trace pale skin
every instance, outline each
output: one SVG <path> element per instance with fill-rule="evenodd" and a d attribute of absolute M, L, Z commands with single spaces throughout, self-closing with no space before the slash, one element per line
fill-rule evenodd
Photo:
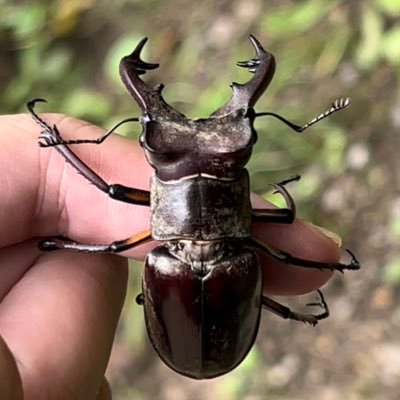
<path fill-rule="evenodd" d="M 90 184 L 63 160 L 54 149 L 40 149 L 37 142 L 40 129 L 28 115 L 0 116 L 0 186 L 2 190 L 0 213 L 0 391 L 3 399 L 18 400 L 111 399 L 111 392 L 104 377 L 119 316 L 125 296 L 128 272 L 127 256 L 142 260 L 154 244 L 146 244 L 125 253 L 121 256 L 88 254 L 60 251 L 45 253 L 39 251 L 36 245 L 39 237 L 63 235 L 84 243 L 109 243 L 149 229 L 149 211 L 147 207 L 131 205 L 113 200 Z M 147 190 L 151 171 L 138 144 L 114 134 L 103 145 L 82 145 L 72 146 L 75 152 L 108 183 L 116 183 Z M 292 225 L 258 224 L 253 227 L 254 236 L 299 257 L 324 262 L 338 262 L 342 253 L 333 239 L 303 220 L 297 220 Z M 292 295 L 310 292 L 322 286 L 333 274 L 329 271 L 322 271 L 281 264 L 268 256 L 259 254 L 265 275 L 264 292 L 269 295 Z M 41 115 L 51 125 L 56 124 L 64 138 L 69 139 L 100 137 L 103 130 L 88 123 L 57 114 Z M 261 199 L 254 197 L 254 206 L 258 208 L 271 206 Z M 278 318 L 270 314 L 269 318 Z"/>

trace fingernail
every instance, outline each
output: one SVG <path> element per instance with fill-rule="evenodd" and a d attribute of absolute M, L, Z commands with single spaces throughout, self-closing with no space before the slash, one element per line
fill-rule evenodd
<path fill-rule="evenodd" d="M 313 228 L 320 232 L 325 236 L 332 240 L 339 248 L 342 246 L 342 239 L 338 234 L 320 226 L 314 224 L 308 221 L 302 221 L 309 225 Z"/>

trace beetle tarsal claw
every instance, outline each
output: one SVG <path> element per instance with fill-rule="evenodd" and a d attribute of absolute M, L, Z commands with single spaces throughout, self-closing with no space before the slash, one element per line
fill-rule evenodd
<path fill-rule="evenodd" d="M 55 146 L 57 143 L 57 141 L 51 133 L 47 131 L 42 131 L 38 138 L 40 147 L 48 147 Z"/>
<path fill-rule="evenodd" d="M 359 261 L 356 257 L 354 253 L 350 250 L 349 249 L 345 249 L 346 252 L 351 256 L 351 260 L 349 266 L 350 268 L 348 269 L 357 270 L 361 268 L 361 265 Z"/>
<path fill-rule="evenodd" d="M 58 129 L 56 125 L 52 125 L 54 126 L 51 128 L 49 127 L 45 130 L 41 132 L 38 138 L 40 147 L 51 147 L 63 144 L 65 144 L 64 140 L 62 138 L 59 133 Z"/>

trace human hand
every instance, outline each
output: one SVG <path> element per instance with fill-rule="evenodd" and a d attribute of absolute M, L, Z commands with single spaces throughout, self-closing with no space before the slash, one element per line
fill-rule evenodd
<path fill-rule="evenodd" d="M 39 237 L 63 235 L 80 242 L 106 244 L 149 229 L 149 211 L 147 207 L 136 206 L 112 200 L 77 174 L 54 149 L 40 149 L 36 140 L 41 129 L 26 115 L 0 116 L 0 186 L 3 190 L 0 212 L 0 373 L 0 392 L 5 399 L 22 399 L 22 386 L 25 399 L 110 399 L 111 395 L 104 377 L 115 331 L 125 295 L 127 280 L 127 263 L 125 258 L 112 255 L 93 255 L 61 251 L 41 253 L 36 246 Z M 74 151 L 106 181 L 147 190 L 151 169 L 145 161 L 142 151 L 134 141 L 114 135 L 102 146 L 86 145 L 74 146 Z M 260 224 L 254 225 L 254 235 L 277 247 L 303 258 L 336 263 L 340 257 L 340 250 L 333 240 L 311 225 L 297 219 L 292 225 Z M 260 254 L 265 276 L 264 291 L 269 294 L 298 294 L 315 290 L 328 280 L 332 273 L 279 264 L 267 256 Z M 99 128 L 71 118 L 53 114 L 44 117 L 50 125 L 56 124 L 65 139 L 98 137 L 103 131 Z M 145 244 L 123 254 L 142 260 L 153 244 Z M 254 197 L 257 208 L 267 206 L 263 200 Z"/>

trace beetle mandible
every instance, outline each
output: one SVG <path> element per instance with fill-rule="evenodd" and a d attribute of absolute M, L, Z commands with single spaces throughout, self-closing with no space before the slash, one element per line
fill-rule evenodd
<path fill-rule="evenodd" d="M 179 373 L 195 379 L 213 378 L 228 372 L 240 364 L 251 348 L 257 335 L 262 307 L 282 317 L 315 325 L 330 314 L 321 292 L 319 301 L 313 304 L 324 308 L 320 314 L 300 314 L 263 295 L 262 272 L 255 250 L 261 251 L 284 263 L 305 267 L 340 271 L 360 269 L 359 263 L 353 254 L 349 263 L 324 263 L 297 258 L 286 252 L 275 249 L 251 236 L 250 227 L 252 221 L 289 224 L 295 219 L 295 203 L 285 187 L 286 183 L 299 177 L 272 185 L 286 200 L 286 209 L 252 209 L 250 202 L 249 175 L 244 167 L 250 157 L 257 135 L 253 124 L 256 118 L 267 115 L 277 118 L 299 133 L 328 116 L 349 106 L 349 98 L 334 101 L 331 108 L 304 125 L 299 126 L 274 113 L 254 111 L 255 104 L 271 82 L 275 68 L 274 56 L 265 50 L 254 36 L 250 35 L 250 40 L 255 50 L 255 58 L 237 63 L 254 74 L 246 84 L 231 83 L 233 93 L 229 101 L 208 118 L 191 120 L 167 104 L 162 96 L 163 84 L 151 88 L 139 76 L 159 66 L 141 60 L 141 52 L 147 40 L 142 39 L 132 53 L 121 60 L 120 71 L 122 80 L 142 111 L 141 117 L 124 120 L 95 140 L 64 140 L 56 126 L 50 127 L 34 110 L 35 103 L 44 99 L 31 100 L 27 105 L 32 117 L 43 129 L 39 137 L 40 147 L 53 147 L 86 179 L 115 200 L 151 207 L 151 230 L 106 245 L 84 244 L 68 240 L 47 239 L 39 243 L 40 250 L 69 249 L 94 253 L 101 252 L 119 253 L 153 239 L 164 242 L 147 255 L 142 282 L 143 293 L 136 300 L 143 305 L 148 335 L 155 350 L 166 364 Z M 79 158 L 67 145 L 86 143 L 102 143 L 121 123 L 138 120 L 144 128 L 139 139 L 147 160 L 154 169 L 150 192 L 116 184 L 108 184 Z"/>

